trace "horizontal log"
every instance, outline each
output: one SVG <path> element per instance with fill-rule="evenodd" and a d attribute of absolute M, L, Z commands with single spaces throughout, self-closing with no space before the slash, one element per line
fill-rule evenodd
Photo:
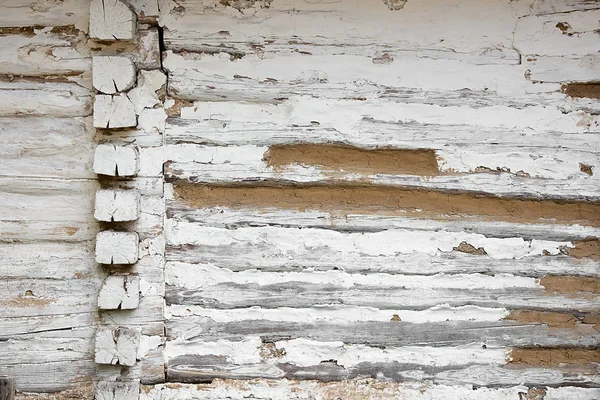
<path fill-rule="evenodd" d="M 220 309 L 259 306 L 267 308 L 287 307 L 300 308 L 318 305 L 354 305 L 388 309 L 401 308 L 421 310 L 441 304 L 453 306 L 474 305 L 482 307 L 504 307 L 514 309 L 532 308 L 537 310 L 564 311 L 575 309 L 582 311 L 593 311 L 598 308 L 593 304 L 597 297 L 597 289 L 581 287 L 582 293 L 562 293 L 553 289 L 560 281 L 554 277 L 547 291 L 536 279 L 502 274 L 489 276 L 475 274 L 419 276 L 409 275 L 395 275 L 376 273 L 366 275 L 332 271 L 323 272 L 311 271 L 280 273 L 262 272 L 254 270 L 234 272 L 226 268 L 217 268 L 208 264 L 189 264 L 170 262 L 166 266 L 166 304 L 188 304 Z M 576 287 L 583 282 L 570 282 L 568 276 L 563 283 Z"/>
<path fill-rule="evenodd" d="M 19 391 L 30 392 L 55 392 L 75 387 L 80 382 L 90 381 L 93 377 L 95 372 L 95 365 L 92 358 L 85 360 L 75 360 L 53 362 L 34 364 L 18 364 L 6 366 L 0 365 L 0 374 L 9 375 L 15 377 L 16 386 Z M 79 399 L 80 392 L 76 394 Z"/>
<path fill-rule="evenodd" d="M 524 114 L 535 106 L 543 106 L 567 113 L 576 108 L 596 113 L 598 105 L 588 99 L 567 99 L 559 90 L 560 74 L 576 75 L 559 67 L 553 78 L 549 75 L 540 56 L 527 57 L 528 77 L 539 82 L 542 75 L 545 83 L 533 84 L 523 77 L 526 70 L 515 66 L 470 65 L 461 60 L 440 60 L 408 54 L 383 53 L 386 57 L 341 54 L 307 55 L 289 52 L 266 58 L 259 54 L 249 54 L 235 61 L 226 53 L 214 54 L 165 51 L 164 67 L 169 71 L 169 95 L 177 99 L 192 101 L 231 101 L 273 104 L 285 104 L 285 100 L 303 96 L 328 100 L 380 101 L 384 103 L 423 104 L 445 107 L 469 107 L 475 109 L 506 107 L 522 110 Z M 591 80 L 598 75 L 592 67 L 579 63 L 577 81 Z M 402 79 L 398 78 L 396 73 L 399 69 L 403 71 Z M 580 59 L 564 57 L 565 60 L 581 61 Z M 340 64 L 346 65 L 343 69 L 336 68 Z M 557 57 L 557 66 L 562 57 Z"/>
<path fill-rule="evenodd" d="M 538 324 L 518 324 L 512 321 L 481 322 L 457 321 L 414 324 L 402 321 L 394 321 L 392 316 L 388 322 L 360 322 L 336 324 L 324 319 L 315 324 L 305 324 L 300 322 L 251 320 L 220 323 L 209 318 L 185 316 L 173 318 L 166 323 L 167 336 L 171 339 L 183 338 L 189 346 L 195 342 L 240 341 L 248 337 L 259 337 L 263 343 L 272 343 L 283 340 L 303 338 L 319 342 L 335 341 L 350 344 L 362 344 L 375 347 L 382 346 L 429 346 L 433 347 L 462 346 L 474 343 L 479 343 L 488 347 L 568 347 L 595 348 L 599 343 L 600 335 L 591 324 L 578 324 L 573 328 L 550 328 L 546 325 Z"/>
<path fill-rule="evenodd" d="M 336 149 L 341 146 L 315 145 L 298 145 L 293 147 L 309 147 L 315 149 L 311 157 L 298 152 L 292 155 L 286 165 L 273 165 L 270 161 L 274 146 L 269 147 L 257 146 L 211 147 L 188 145 L 167 146 L 165 173 L 168 181 L 175 182 L 181 181 L 195 183 L 251 183 L 268 181 L 298 183 L 366 182 L 380 184 L 419 186 L 435 188 L 476 190 L 503 195 L 531 195 L 540 197 L 540 192 L 549 195 L 561 189 L 565 191 L 569 188 L 581 195 L 596 195 L 594 188 L 598 179 L 584 171 L 581 165 L 596 165 L 600 160 L 600 155 L 576 151 L 565 151 L 559 155 L 555 150 L 498 150 L 494 155 L 481 148 L 462 149 L 426 150 L 437 156 L 437 163 L 411 162 L 403 156 L 398 155 L 399 162 L 389 161 L 377 167 L 378 154 L 383 150 L 359 150 L 353 147 L 349 150 L 339 150 L 340 155 L 344 161 L 336 163 L 331 161 L 336 157 L 328 148 Z M 368 160 L 363 162 L 351 156 L 353 151 L 362 152 Z M 503 180 L 514 180 L 519 182 L 518 186 L 505 186 Z M 320 152 L 327 158 L 327 162 L 312 158 Z M 389 153 L 418 152 L 415 150 L 395 149 Z"/>
<path fill-rule="evenodd" d="M 24 242 L 31 241 L 56 240 L 74 242 L 93 239 L 98 231 L 97 223 L 93 218 L 93 196 L 98 183 L 94 181 L 80 180 L 1 178 L 0 183 L 0 202 L 3 206 L 0 212 L 0 222 L 2 229 L 0 236 L 0 241 L 15 241 Z"/>
<path fill-rule="evenodd" d="M 168 118 L 167 123 L 168 134 L 167 144 L 209 144 L 225 146 L 236 145 L 252 145 L 265 146 L 278 144 L 311 143 L 342 143 L 363 148 L 380 148 L 384 142 L 386 147 L 398 148 L 443 150 L 449 146 L 474 147 L 473 136 L 477 135 L 477 145 L 489 148 L 507 149 L 516 144 L 532 150 L 537 149 L 563 147 L 567 149 L 589 151 L 589 143 L 597 144 L 599 140 L 584 126 L 576 127 L 570 123 L 559 130 L 549 125 L 538 125 L 538 129 L 547 131 L 543 134 L 530 128 L 534 121 L 523 121 L 523 126 L 514 125 L 490 124 L 486 116 L 487 125 L 472 125 L 473 120 L 437 121 L 425 116 L 421 121 L 396 119 L 394 111 L 380 114 L 374 107 L 346 102 L 335 102 L 337 109 L 347 106 L 348 113 L 335 114 L 328 103 L 313 108 L 310 104 L 320 103 L 317 99 L 299 98 L 293 101 L 297 106 L 290 109 L 285 105 L 255 104 L 232 102 L 197 102 L 182 108 L 183 116 Z M 361 112 L 355 113 L 350 110 L 355 108 Z M 511 122 L 515 122 L 515 116 L 511 115 Z M 523 117 L 530 112 L 522 111 Z M 586 118 L 575 121 L 585 122 Z"/>
<path fill-rule="evenodd" d="M 69 0 L 39 4 L 34 3 L 30 0 L 5 0 L 0 6 L 0 27 L 18 27 L 41 26 L 57 26 L 74 25 L 79 29 L 86 30 L 87 26 L 89 7 L 88 2 L 77 0 Z"/>
<path fill-rule="evenodd" d="M 15 79 L 11 81 L 0 81 L 0 116 L 39 116 L 68 117 L 81 117 L 90 115 L 92 110 L 92 94 L 90 90 L 75 83 L 55 81 L 33 81 L 25 79 Z"/>
<path fill-rule="evenodd" d="M 251 269 L 276 272 L 298 272 L 308 269 L 319 271 L 380 272 L 395 274 L 480 273 L 510 273 L 529 276 L 542 276 L 546 274 L 568 274 L 594 276 L 598 274 L 600 264 L 591 258 L 577 259 L 562 256 L 550 257 L 551 254 L 568 253 L 579 254 L 579 245 L 569 242 L 529 241 L 516 237 L 501 239 L 475 234 L 405 230 L 389 230 L 378 232 L 341 232 L 327 229 L 280 227 L 239 227 L 234 230 L 202 226 L 196 223 L 168 220 L 167 225 L 167 260 L 214 265 L 236 271 Z"/>
<path fill-rule="evenodd" d="M 289 340 L 268 344 L 261 344 L 259 340 L 250 339 L 240 342 L 221 342 L 230 344 L 229 350 L 220 350 L 210 343 L 190 343 L 167 342 L 167 380 L 178 382 L 204 382 L 213 378 L 234 378 L 241 379 L 264 378 L 311 379 L 330 381 L 349 379 L 359 376 L 367 376 L 396 381 L 418 381 L 426 379 L 443 384 L 462 384 L 510 386 L 518 382 L 532 386 L 538 384 L 556 386 L 574 384 L 580 386 L 597 387 L 598 383 L 591 368 L 581 365 L 579 369 L 557 368 L 550 370 L 535 367 L 514 369 L 504 367 L 505 350 L 470 346 L 437 348 L 421 347 L 403 347 L 378 349 L 361 346 L 343 345 L 338 342 L 313 342 L 305 340 Z M 361 356 L 354 359 L 356 352 L 361 352 Z M 422 371 L 415 377 L 416 370 Z"/>
<path fill-rule="evenodd" d="M 189 207 L 196 208 L 221 207 L 239 209 L 274 209 L 294 211 L 315 210 L 341 215 L 352 214 L 371 214 L 425 218 L 441 220 L 467 219 L 472 221 L 491 220 L 510 222 L 577 224 L 587 226 L 598 227 L 600 220 L 597 216 L 600 203 L 546 198 L 541 199 L 527 198 L 503 197 L 474 192 L 459 192 L 407 187 L 366 184 L 334 183 L 328 185 L 314 184 L 281 186 L 276 184 L 253 184 L 229 186 L 221 185 L 174 185 L 174 196 Z"/>
<path fill-rule="evenodd" d="M 597 22 L 600 17 L 600 8 L 582 11 L 573 11 L 565 13 L 555 13 L 538 16 L 527 16 L 517 20 L 513 45 L 524 55 L 555 56 L 559 57 L 580 56 L 597 53 L 600 48 L 597 38 Z"/>
<path fill-rule="evenodd" d="M 83 118 L 23 117 L 6 117 L 0 119 L 2 126 L 0 130 L 0 142 L 2 146 L 0 153 L 0 175 L 5 176 L 75 178 L 94 178 L 91 163 L 93 156 L 93 146 L 92 142 L 94 131 L 90 122 Z M 38 96 L 40 92 L 31 92 Z"/>
<path fill-rule="evenodd" d="M 149 69 L 155 69 L 160 67 L 160 56 L 158 34 L 157 28 L 140 29 L 134 41 L 111 43 L 105 42 L 101 43 L 88 41 L 87 34 L 71 25 L 66 26 L 27 27 L 0 29 L 0 45 L 3 49 L 0 59 L 0 74 L 33 77 L 47 77 L 64 80 L 67 76 L 76 81 L 82 79 L 88 82 L 87 87 L 91 87 L 89 80 L 92 61 L 91 57 L 95 55 L 116 55 L 127 53 L 138 68 Z M 85 6 L 86 20 L 89 13 L 89 5 Z"/>
<path fill-rule="evenodd" d="M 497 238 L 521 237 L 531 239 L 566 241 L 578 240 L 600 236 L 600 229 L 575 225 L 508 223 L 500 221 L 479 221 L 475 223 L 468 221 L 438 221 L 426 219 L 416 219 L 397 216 L 358 214 L 338 215 L 316 210 L 293 211 L 272 209 L 267 210 L 249 207 L 244 209 L 218 207 L 196 208 L 188 206 L 174 197 L 173 186 L 166 183 L 167 217 L 175 224 L 186 222 L 200 224 L 208 227 L 237 229 L 243 227 L 264 226 L 300 228 L 318 228 L 344 232 L 378 232 L 390 229 L 427 230 L 435 231 L 460 232 L 466 231 Z"/>
<path fill-rule="evenodd" d="M 169 49 L 201 51 L 227 51 L 235 56 L 258 52 L 270 53 L 294 50 L 314 54 L 330 51 L 343 52 L 347 54 L 374 54 L 378 50 L 395 51 L 402 50 L 426 52 L 433 57 L 455 58 L 459 53 L 461 58 L 480 63 L 516 63 L 517 56 L 510 44 L 512 29 L 509 23 L 499 24 L 500 18 L 504 21 L 516 19 L 509 4 L 484 5 L 473 1 L 447 9 L 447 22 L 445 28 L 429 23 L 432 14 L 438 11 L 438 5 L 415 5 L 405 4 L 402 10 L 392 11 L 382 2 L 375 2 L 367 7 L 364 3 L 353 1 L 342 8 L 326 3 L 310 3 L 299 4 L 288 1 L 278 2 L 265 7 L 260 3 L 255 8 L 244 3 L 240 6 L 240 12 L 227 12 L 228 5 L 215 4 L 208 7 L 199 2 L 185 1 L 160 8 L 160 22 L 166 27 L 165 44 Z M 474 39 L 480 34 L 488 36 L 490 41 L 499 45 L 492 47 Z M 469 24 L 471 37 L 462 28 L 465 23 Z M 227 32 L 222 29 L 228 26 L 237 26 Z M 197 25 L 198 20 L 205 21 L 201 26 Z M 325 25 L 329 27 L 326 32 L 321 28 Z M 498 18 L 491 19 L 488 15 L 494 15 Z M 356 21 L 363 22 L 357 26 Z"/>
<path fill-rule="evenodd" d="M 340 382 L 330 382 L 258 379 L 245 381 L 241 386 L 237 380 L 220 379 L 204 384 L 192 384 L 170 383 L 152 386 L 142 386 L 141 399 L 145 400 L 174 399 L 189 400 L 200 398 L 211 400 L 221 399 L 225 395 L 231 397 L 259 397 L 266 400 L 275 400 L 281 398 L 298 400 L 310 395 L 323 398 L 360 393 L 371 399 L 378 400 L 388 399 L 392 396 L 415 399 L 424 398 L 443 398 L 455 400 L 498 400 L 540 393 L 545 395 L 546 399 L 577 398 L 583 400 L 595 400 L 597 388 L 562 387 L 556 388 L 543 387 L 529 389 L 516 383 L 503 388 L 493 388 L 479 387 L 475 391 L 472 385 L 462 383 L 451 386 L 431 384 L 425 387 L 419 382 L 384 382 L 369 378 L 359 378 Z"/>

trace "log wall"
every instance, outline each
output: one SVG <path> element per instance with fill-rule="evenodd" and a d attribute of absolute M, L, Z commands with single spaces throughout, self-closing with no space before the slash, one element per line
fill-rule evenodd
<path fill-rule="evenodd" d="M 453 1 L 356 0 L 304 2 L 288 0 L 7 0 L 0 5 L 0 351 L 0 375 L 14 380 L 18 398 L 94 398 L 159 400 L 208 398 L 321 399 L 598 399 L 600 388 L 600 171 L 600 2 L 585 0 Z"/>

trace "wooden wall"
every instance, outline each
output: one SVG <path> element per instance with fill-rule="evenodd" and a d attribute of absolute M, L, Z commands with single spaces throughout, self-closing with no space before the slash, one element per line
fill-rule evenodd
<path fill-rule="evenodd" d="M 599 399 L 600 338 L 600 3 L 593 0 L 438 0 L 426 2 L 395 0 L 292 1 L 288 0 L 126 0 L 137 19 L 134 40 L 98 41 L 89 37 L 89 0 L 6 0 L 0 4 L 0 238 L 0 374 L 14 377 L 20 398 L 91 398 L 95 381 L 141 382 L 141 400 L 248 398 L 281 399 Z M 136 110 L 136 128 L 109 130 L 93 128 L 92 57 L 96 55 L 129 56 L 137 70 L 135 87 L 126 93 Z M 93 360 L 96 328 L 116 325 L 142 330 L 142 345 L 133 367 L 97 365 Z M 107 228 L 138 233 L 140 258 L 133 267 L 102 267 L 94 259 L 96 233 Z M 138 189 L 142 214 L 137 222 L 109 224 L 94 220 L 94 196 L 98 189 Z M 98 311 L 97 295 L 108 274 L 125 271 L 141 277 L 140 305 L 136 310 Z M 99 177 L 93 171 L 94 147 L 104 143 L 137 146 L 140 170 L 134 179 Z"/>
<path fill-rule="evenodd" d="M 303 2 L 276 0 L 271 1 L 178 1 L 161 6 L 160 25 L 164 27 L 163 67 L 169 72 L 168 95 L 173 98 L 166 126 L 167 219 L 166 224 L 167 382 L 203 383 L 216 378 L 227 380 L 205 386 L 165 386 L 150 389 L 147 399 L 243 397 L 300 398 L 308 393 L 317 398 L 534 398 L 536 386 L 549 398 L 597 396 L 598 366 L 598 233 L 600 212 L 598 176 L 599 85 L 582 83 L 600 80 L 598 21 L 600 4 L 587 2 L 485 1 L 384 2 L 380 1 Z M 228 379 L 255 379 L 239 387 Z"/>

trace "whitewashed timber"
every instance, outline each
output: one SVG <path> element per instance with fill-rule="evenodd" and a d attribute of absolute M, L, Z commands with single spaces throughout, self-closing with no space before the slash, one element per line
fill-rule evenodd
<path fill-rule="evenodd" d="M 116 56 L 95 56 L 92 60 L 93 84 L 95 89 L 102 93 L 109 94 L 113 94 L 130 89 L 135 84 L 136 73 L 134 64 L 128 57 Z"/>
<path fill-rule="evenodd" d="M 356 0 L 304 2 L 288 0 L 6 0 L 0 3 L 0 375 L 14 376 L 18 399 L 245 399 L 417 399 L 590 400 L 598 398 L 600 230 L 588 208 L 599 203 L 598 168 L 600 164 L 600 69 L 599 2 L 586 0 L 455 1 Z M 351 209 L 353 186 L 399 188 L 464 196 L 480 206 L 481 214 L 441 217 Z M 95 261 L 98 232 L 137 234 L 124 259 L 135 264 L 100 265 Z M 435 167 L 414 173 L 397 173 L 376 151 L 388 149 L 428 153 Z M 512 199 L 539 201 L 540 208 L 570 203 L 579 213 L 509 220 L 498 219 L 497 212 L 519 212 Z M 346 191 L 337 204 L 325 195 L 304 206 L 286 204 L 284 194 L 301 187 Z M 315 158 L 313 152 L 339 146 L 336 156 Z M 272 188 L 267 198 L 256 198 L 254 187 Z M 484 209 L 482 200 L 494 197 L 497 209 Z M 291 157 L 276 163 L 276 151 L 283 148 Z M 109 253 L 127 242 L 120 240 L 110 243 Z"/>
<path fill-rule="evenodd" d="M 117 364 L 127 366 L 133 366 L 135 363 L 142 332 L 138 329 L 108 328 L 100 328 L 96 331 L 95 342 L 95 362 L 101 364 Z"/>
<path fill-rule="evenodd" d="M 98 295 L 98 305 L 99 309 L 135 309 L 139 304 L 140 281 L 138 276 L 126 275 L 110 275 L 104 281 Z"/>
<path fill-rule="evenodd" d="M 124 177 L 136 175 L 139 169 L 138 150 L 132 146 L 123 146 L 108 144 L 101 144 L 96 147 L 94 155 L 94 172 L 98 174 L 112 176 L 119 176 Z"/>
<path fill-rule="evenodd" d="M 136 15 L 120 0 L 90 0 L 89 6 L 90 18 L 90 25 L 89 36 L 94 39 L 103 40 L 129 40 L 133 39 L 136 31 Z"/>

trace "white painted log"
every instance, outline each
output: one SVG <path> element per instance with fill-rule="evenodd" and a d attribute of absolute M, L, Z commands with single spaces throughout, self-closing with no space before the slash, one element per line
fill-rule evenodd
<path fill-rule="evenodd" d="M 24 118 L 15 116 L 0 118 L 0 161 L 0 175 L 7 176 L 57 178 L 95 178 L 92 168 L 94 131 L 88 118 L 60 118 L 45 116 Z M 59 183 L 51 183 L 47 181 L 45 185 L 49 188 Z M 37 91 L 38 97 L 45 97 Z M 86 192 L 78 192 L 79 197 Z M 14 184 L 24 184 L 22 181 Z"/>
<path fill-rule="evenodd" d="M 139 238 L 137 233 L 133 232 L 102 231 L 97 234 L 96 239 L 96 254 L 95 258 L 98 263 L 105 264 L 133 264 L 137 262 L 138 258 L 138 252 Z"/>
<path fill-rule="evenodd" d="M 139 346 L 141 338 L 141 331 L 138 327 L 133 329 L 118 327 L 114 328 L 102 327 L 98 327 L 95 338 L 95 362 L 98 364 L 109 364 L 125 366 L 131 366 L 135 365 Z"/>
<path fill-rule="evenodd" d="M 11 81 L 0 82 L 0 116 L 12 117 L 17 116 L 77 117 L 90 116 L 92 98 L 90 90 L 72 82 L 34 81 L 26 79 L 15 79 Z"/>
<path fill-rule="evenodd" d="M 134 13 L 123 3 L 119 0 L 90 0 L 90 19 L 89 36 L 93 39 L 114 41 L 115 40 L 133 40 L 136 32 L 136 18 Z"/>
<path fill-rule="evenodd" d="M 216 52 L 222 51 L 240 55 L 257 53 L 272 54 L 278 52 L 290 54 L 295 51 L 305 51 L 307 57 L 332 51 L 349 54 L 375 55 L 383 51 L 417 51 L 426 57 L 443 58 L 458 58 L 477 63 L 518 63 L 518 55 L 511 45 L 512 35 L 516 18 L 510 3 L 483 3 L 472 0 L 456 4 L 445 1 L 426 4 L 407 2 L 402 10 L 391 11 L 383 0 L 366 3 L 361 0 L 350 0 L 343 3 L 310 2 L 298 3 L 292 0 L 275 1 L 266 6 L 265 2 L 201 2 L 188 0 L 179 2 L 165 1 L 160 7 L 160 22 L 165 28 L 165 44 L 169 49 Z M 442 7 L 444 23 L 436 23 Z M 478 40 L 484 35 L 489 41 Z M 237 4 L 237 10 L 229 6 Z"/>
<path fill-rule="evenodd" d="M 101 189 L 96 192 L 95 211 L 94 216 L 97 220 L 109 222 L 130 221 L 138 220 L 140 213 L 140 195 L 138 189 L 126 190 L 119 190 Z"/>
<path fill-rule="evenodd" d="M 322 399 L 346 399 L 340 395 L 347 394 L 351 396 L 357 394 L 373 400 L 406 399 L 421 400 L 443 399 L 450 400 L 513 400 L 528 399 L 535 400 L 540 398 L 527 397 L 528 387 L 519 386 L 518 380 L 513 381 L 508 388 L 494 388 L 476 387 L 462 382 L 455 385 L 431 384 L 425 385 L 421 382 L 384 382 L 362 377 L 357 379 L 338 382 L 330 382 L 274 380 L 249 380 L 240 385 L 238 381 L 216 380 L 209 384 L 164 384 L 145 387 L 140 396 L 140 400 L 220 400 L 224 398 L 239 399 L 248 398 L 302 400 L 307 398 Z M 582 388 L 569 386 L 557 388 L 544 388 L 545 400 L 562 400 L 566 399 L 593 400 L 597 399 L 597 388 Z M 515 374 L 508 374 L 502 380 Z M 540 380 L 544 379 L 540 370 Z M 495 376 L 490 375 L 490 381 Z"/>
<path fill-rule="evenodd" d="M 139 306 L 140 279 L 138 276 L 130 275 L 110 275 L 104 282 L 99 292 L 98 301 L 98 308 L 102 310 L 129 309 L 134 309 Z"/>
<path fill-rule="evenodd" d="M 93 77 L 93 87 L 100 92 L 108 94 L 112 94 L 130 89 L 134 85 L 136 77 L 136 72 L 135 67 L 130 58 L 123 56 L 95 56 L 93 59 L 92 69 Z"/>
<path fill-rule="evenodd" d="M 2 0 L 0 3 L 0 27 L 20 27 L 43 26 L 53 26 L 57 27 L 73 25 L 79 30 L 86 31 L 88 26 L 89 12 L 88 1 L 76 0 L 44 1 L 20 0 Z"/>
<path fill-rule="evenodd" d="M 136 381 L 100 381 L 96 383 L 95 390 L 95 400 L 136 400 L 139 396 L 140 383 L 137 379 Z"/>
<path fill-rule="evenodd" d="M 96 147 L 94 158 L 94 172 L 97 174 L 112 176 L 122 176 L 120 177 L 134 176 L 137 174 L 139 166 L 138 155 L 138 151 L 136 147 L 130 146 L 121 146 L 109 144 L 101 144 Z"/>
<path fill-rule="evenodd" d="M 112 129 L 134 127 L 138 124 L 134 106 L 126 94 L 120 94 L 118 95 L 96 95 L 94 102 L 94 127 L 104 129 Z"/>
<path fill-rule="evenodd" d="M 270 179 L 289 180 L 300 182 L 335 180 L 362 181 L 400 178 L 401 174 L 386 173 L 377 171 L 357 172 L 348 172 L 330 169 L 317 165 L 307 165 L 300 162 L 278 168 L 269 167 L 263 157 L 268 150 L 269 146 L 241 146 L 213 147 L 189 145 L 182 145 L 166 147 L 168 160 L 173 161 L 177 164 L 166 170 L 179 171 L 173 176 L 197 176 L 199 181 L 256 181 Z M 527 174 L 532 178 L 541 178 L 567 181 L 579 178 L 583 182 L 591 180 L 600 180 L 600 174 L 591 177 L 580 170 L 580 163 L 600 167 L 600 152 L 566 150 L 539 148 L 499 148 L 491 149 L 487 146 L 455 147 L 449 144 L 444 148 L 436 150 L 437 162 L 440 173 L 444 175 L 454 175 L 453 179 L 460 179 L 456 173 L 469 174 L 483 166 L 492 171 L 509 170 L 515 173 L 520 170 L 522 175 Z M 523 187 L 527 186 L 528 179 L 523 179 Z"/>

